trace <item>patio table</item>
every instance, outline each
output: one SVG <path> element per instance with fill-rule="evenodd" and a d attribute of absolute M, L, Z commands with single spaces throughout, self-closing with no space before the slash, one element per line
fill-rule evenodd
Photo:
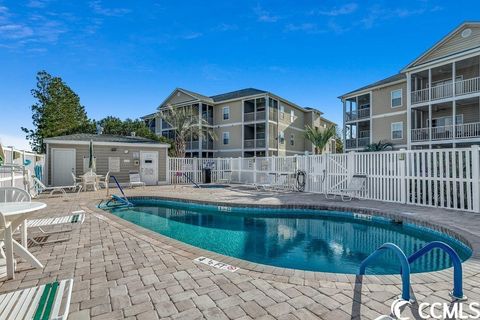
<path fill-rule="evenodd" d="M 13 252 L 14 252 L 23 258 L 36 268 L 43 268 L 43 265 L 27 250 L 27 220 L 34 212 L 45 208 L 47 205 L 41 202 L 7 202 L 3 203 L 0 203 L 0 212 L 4 215 L 7 226 L 4 230 L 0 230 L 0 238 L 3 238 L 5 243 L 5 256 L 7 268 L 7 276 L 10 280 L 14 278 L 14 261 Z M 13 239 L 13 233 L 19 226 L 21 229 L 21 245 Z"/>
<path fill-rule="evenodd" d="M 97 189 L 99 184 L 100 180 L 104 179 L 106 177 L 103 175 L 95 175 L 95 189 Z M 86 174 L 78 176 L 82 179 L 82 190 L 86 192 L 87 190 L 85 182 L 85 178 Z"/>

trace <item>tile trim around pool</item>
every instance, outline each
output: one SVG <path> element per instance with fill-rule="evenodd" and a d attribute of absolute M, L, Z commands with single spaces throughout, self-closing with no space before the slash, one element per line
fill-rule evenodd
<path fill-rule="evenodd" d="M 308 271 L 269 266 L 256 263 L 220 254 L 196 247 L 165 236 L 132 223 L 98 208 L 97 204 L 93 203 L 81 208 L 93 214 L 96 218 L 107 219 L 114 226 L 121 230 L 161 248 L 192 260 L 200 256 L 205 256 L 240 268 L 236 273 L 243 274 L 267 280 L 274 280 L 280 282 L 306 285 L 316 283 L 321 286 L 335 286 L 335 283 L 342 283 L 353 284 L 361 282 L 367 284 L 374 284 L 391 283 L 392 276 L 400 282 L 400 275 L 368 275 L 360 277 L 355 275 Z M 324 206 L 282 205 L 281 208 L 302 208 L 324 210 L 348 211 L 385 216 L 391 218 L 399 218 L 406 222 L 405 217 L 398 214 L 384 214 L 379 210 L 364 208 L 353 208 Z M 137 196 L 130 199 L 157 199 L 202 204 L 210 204 L 237 207 L 253 207 L 276 208 L 281 207 L 277 205 L 249 205 L 233 203 L 198 201 L 188 200 L 180 198 L 151 196 Z M 412 275 L 411 280 L 412 284 L 436 283 L 435 278 L 442 279 L 448 279 L 452 277 L 451 268 L 425 273 L 417 273 Z M 480 262 L 477 256 L 473 256 L 463 263 L 465 279 L 480 272 Z M 411 222 L 416 224 L 420 223 L 438 231 L 434 224 L 417 219 L 407 219 Z M 470 246 L 468 240 L 461 240 L 468 244 L 476 254 L 478 248 Z M 447 234 L 455 236 L 455 232 L 451 231 Z"/>

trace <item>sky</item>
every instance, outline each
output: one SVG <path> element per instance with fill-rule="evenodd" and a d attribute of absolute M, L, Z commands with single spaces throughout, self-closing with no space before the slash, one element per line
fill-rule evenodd
<path fill-rule="evenodd" d="M 401 0 L 333 1 L 248 1 L 130 1 L 0 0 L 0 139 L 3 144 L 29 148 L 20 127 L 32 127 L 31 105 L 35 102 L 30 92 L 36 85 L 35 76 L 38 71 L 43 70 L 60 77 L 78 94 L 90 118 L 99 119 L 109 115 L 125 118 L 137 118 L 155 111 L 157 107 L 177 86 L 206 95 L 213 95 L 249 87 L 266 90 L 305 107 L 313 107 L 323 111 L 325 117 L 339 124 L 342 120 L 342 108 L 339 95 L 396 73 L 464 21 L 479 20 L 480 1 Z"/>

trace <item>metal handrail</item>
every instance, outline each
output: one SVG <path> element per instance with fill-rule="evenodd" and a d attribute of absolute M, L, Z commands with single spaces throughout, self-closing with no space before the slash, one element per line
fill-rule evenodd
<path fill-rule="evenodd" d="M 109 201 L 107 203 L 107 207 L 111 200 L 112 200 L 116 201 L 121 202 L 125 205 L 129 206 L 133 206 L 134 205 L 130 202 L 125 194 L 123 189 L 119 183 L 115 176 L 111 175 L 110 178 L 113 179 L 117 187 L 120 191 L 123 197 L 123 198 L 116 196 L 117 195 L 112 195 L 112 199 Z"/>
<path fill-rule="evenodd" d="M 463 293 L 463 284 L 462 267 L 462 263 L 460 258 L 454 249 L 447 244 L 443 242 L 439 241 L 434 241 L 429 243 L 411 255 L 408 259 L 408 263 L 410 264 L 427 253 L 433 249 L 437 248 L 441 249 L 447 253 L 452 261 L 454 270 L 454 287 L 452 292 L 450 293 L 453 298 L 459 300 L 465 300 L 466 298 Z"/>
<path fill-rule="evenodd" d="M 361 263 L 359 271 L 359 275 L 364 275 L 366 267 L 376 258 L 381 254 L 387 250 L 391 250 L 396 254 L 400 261 L 401 265 L 402 289 L 402 296 L 401 296 L 403 300 L 410 301 L 410 266 L 406 256 L 402 249 L 401 249 L 396 245 L 392 243 L 385 243 L 377 249 L 365 259 Z"/>

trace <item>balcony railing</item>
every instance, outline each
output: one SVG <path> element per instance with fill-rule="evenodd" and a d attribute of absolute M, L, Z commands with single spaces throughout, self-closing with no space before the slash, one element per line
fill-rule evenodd
<path fill-rule="evenodd" d="M 351 149 L 362 148 L 366 146 L 370 143 L 370 138 L 368 137 L 360 137 L 362 138 L 354 139 L 347 139 L 346 142 L 346 149 Z"/>
<path fill-rule="evenodd" d="M 480 91 L 480 78 L 476 77 L 478 78 L 473 78 L 455 82 L 455 89 L 456 95 L 461 95 L 473 93 L 478 92 Z"/>
<path fill-rule="evenodd" d="M 186 144 L 186 149 L 189 150 L 195 150 L 199 149 L 199 142 L 197 141 L 187 141 Z"/>
<path fill-rule="evenodd" d="M 202 140 L 202 149 L 207 149 L 212 150 L 213 148 L 213 141 L 210 141 Z"/>
<path fill-rule="evenodd" d="M 431 128 L 431 140 L 430 137 L 430 128 L 419 128 L 411 130 L 411 136 L 412 142 L 416 142 L 427 141 L 432 140 L 432 141 L 457 139 L 478 138 L 480 137 L 480 121 L 475 123 L 471 123 L 459 124 L 455 126 L 455 131 L 453 125 L 434 127 Z"/>
<path fill-rule="evenodd" d="M 453 96 L 453 83 L 447 83 L 437 86 L 433 86 L 431 89 L 427 88 L 411 92 L 411 100 L 412 104 L 416 104 L 430 101 L 442 99 L 449 98 Z M 455 95 L 459 96 L 469 94 L 480 92 L 480 77 L 475 77 L 477 78 L 473 78 L 457 81 L 455 83 Z"/>
<path fill-rule="evenodd" d="M 245 140 L 244 141 L 244 148 L 246 149 L 265 148 L 266 144 L 265 139 L 247 139 Z"/>
<path fill-rule="evenodd" d="M 355 110 L 351 112 L 346 112 L 346 121 L 353 121 L 370 117 L 370 108 L 363 108 L 365 109 Z"/>
<path fill-rule="evenodd" d="M 263 121 L 266 119 L 266 112 L 264 111 L 257 111 L 259 112 L 254 112 L 244 113 L 244 122 Z"/>

